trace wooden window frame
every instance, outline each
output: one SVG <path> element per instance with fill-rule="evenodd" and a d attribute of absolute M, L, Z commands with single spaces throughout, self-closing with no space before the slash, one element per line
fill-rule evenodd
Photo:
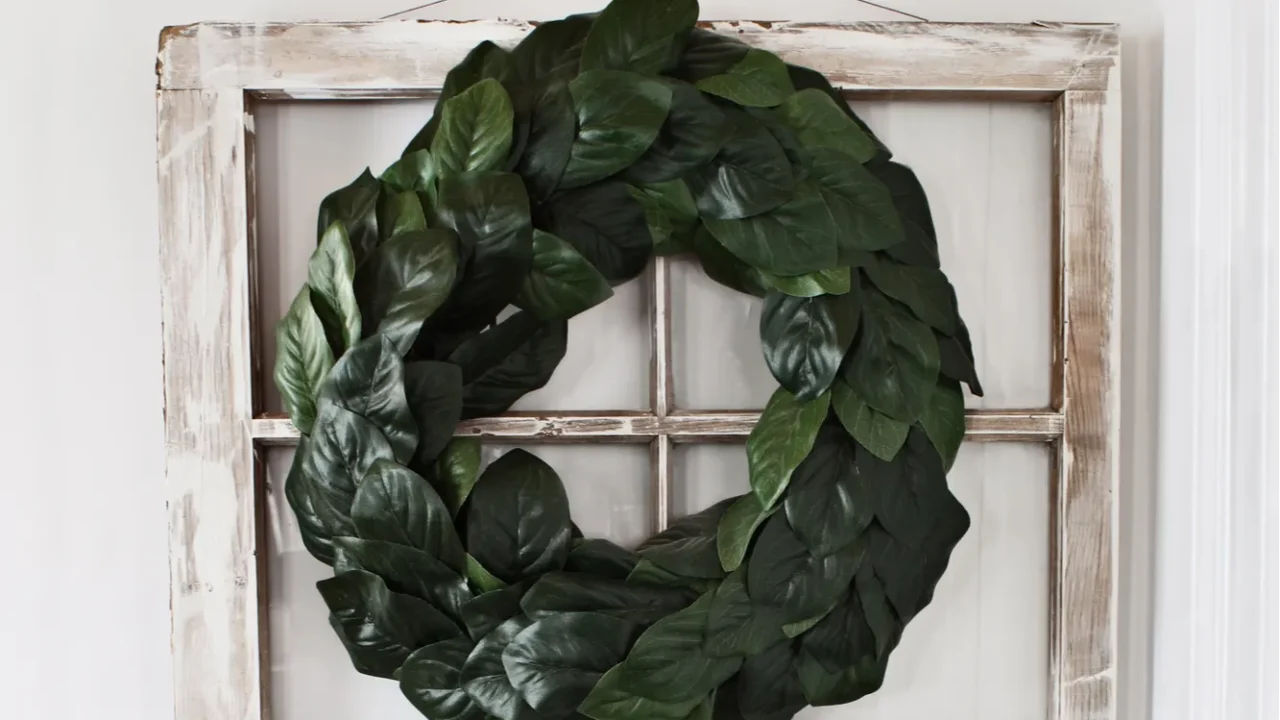
<path fill-rule="evenodd" d="M 174 690 L 177 720 L 267 720 L 264 445 L 296 443 L 297 433 L 286 419 L 263 413 L 263 383 L 269 381 L 260 356 L 255 243 L 254 108 L 260 99 L 341 100 L 431 97 L 449 70 L 481 39 L 512 45 L 533 27 L 529 23 L 501 21 L 391 23 L 203 24 L 166 28 L 161 34 L 157 73 L 167 497 L 169 517 Z M 969 411 L 968 440 L 1043 442 L 1052 448 L 1049 603 L 1050 720 L 1115 718 L 1115 498 L 1118 467 L 1118 306 L 1120 147 L 1119 44 L 1115 25 L 886 23 L 837 24 L 718 22 L 705 25 L 820 71 L 851 97 L 1052 102 L 1054 131 L 1052 381 L 1048 408 Z M 501 442 L 648 442 L 652 448 L 654 524 L 661 528 L 669 518 L 672 443 L 744 440 L 759 413 L 680 410 L 674 406 L 671 385 L 670 281 L 667 260 L 657 258 L 650 272 L 653 358 L 650 371 L 651 409 L 642 412 L 516 413 L 465 423 L 458 432 Z"/>

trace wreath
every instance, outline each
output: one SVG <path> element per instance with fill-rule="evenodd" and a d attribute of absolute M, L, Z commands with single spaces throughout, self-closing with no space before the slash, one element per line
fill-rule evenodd
<path fill-rule="evenodd" d="M 436 111 L 399 160 L 377 177 L 367 172 L 323 200 L 308 280 L 279 326 L 275 379 L 301 439 L 285 488 L 307 549 L 336 572 L 318 584 L 336 631 L 358 672 L 396 680 L 411 703 L 432 720 L 581 718 L 600 720 L 787 719 L 806 705 L 846 704 L 878 689 L 904 627 L 926 604 L 970 520 L 944 480 L 964 433 L 961 381 L 980 394 L 969 337 L 939 259 L 925 192 L 818 73 L 696 26 L 696 0 L 615 0 L 601 12 L 540 24 L 510 51 L 484 41 L 448 74 Z M 566 348 L 568 318 L 609 298 L 612 287 L 638 275 L 654 254 L 692 254 L 715 281 L 764 299 L 760 328 L 765 360 L 779 384 L 747 442 L 751 491 L 679 520 L 635 550 L 580 535 L 556 472 L 528 452 L 513 449 L 480 472 L 479 439 L 453 437 L 459 421 L 496 414 L 548 380 Z"/>

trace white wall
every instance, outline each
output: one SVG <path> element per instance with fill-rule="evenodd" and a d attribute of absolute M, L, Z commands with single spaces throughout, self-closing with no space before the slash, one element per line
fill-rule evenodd
<path fill-rule="evenodd" d="M 160 26 L 202 20 L 367 19 L 410 5 L 386 0 L 133 0 L 67 0 L 8 8 L 0 31 L 0 231 L 5 252 L 0 259 L 0 305 L 5 319 L 0 369 L 11 399 L 0 430 L 0 456 L 7 460 L 0 521 L 3 555 L 0 612 L 6 631 L 0 641 L 0 715 L 28 720 L 164 720 L 171 717 L 166 542 L 163 482 L 154 148 L 154 53 Z M 1155 336 L 1154 295 L 1159 209 L 1160 14 L 1157 0 L 895 0 L 899 7 L 932 20 L 1115 21 L 1125 25 L 1124 307 L 1123 372 L 1124 448 L 1121 511 L 1120 717 L 1136 720 L 1146 717 L 1150 511 L 1154 422 Z M 433 18 L 517 17 L 546 18 L 598 8 L 599 0 L 453 0 L 418 15 Z M 892 14 L 843 0 L 785 3 L 789 19 L 801 20 L 893 19 Z M 768 0 L 705 0 L 703 17 L 780 19 L 779 3 Z"/>

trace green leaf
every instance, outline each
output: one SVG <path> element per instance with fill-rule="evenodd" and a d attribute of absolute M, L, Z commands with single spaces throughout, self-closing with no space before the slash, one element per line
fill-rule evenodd
<path fill-rule="evenodd" d="M 926 542 L 940 516 L 948 511 L 952 497 L 948 489 L 941 459 L 922 430 L 913 427 L 903 450 L 893 461 L 887 462 L 863 452 L 857 457 L 855 470 L 868 478 L 877 492 L 876 518 L 891 536 L 913 547 L 919 547 Z"/>
<path fill-rule="evenodd" d="M 462 61 L 447 73 L 441 93 L 437 100 L 434 114 L 409 144 L 403 154 L 407 155 L 421 149 L 430 148 L 440 126 L 445 102 L 453 98 L 485 78 L 501 79 L 508 74 L 510 62 L 507 51 L 487 40 L 475 46 Z"/>
<path fill-rule="evenodd" d="M 317 583 L 317 587 L 330 611 L 330 623 L 343 643 L 353 664 L 360 673 L 389 679 L 414 650 L 425 645 L 460 636 L 460 630 L 445 616 L 425 602 L 416 598 L 391 592 L 380 577 L 360 570 L 351 570 Z"/>
<path fill-rule="evenodd" d="M 866 621 L 874 637 L 874 646 L 878 657 L 885 657 L 898 643 L 901 638 L 904 627 L 904 621 L 900 620 L 891 606 L 883 584 L 869 563 L 861 567 L 855 578 L 854 592 L 858 597 Z"/>
<path fill-rule="evenodd" d="M 795 642 L 786 641 L 777 643 L 767 650 L 747 658 L 736 683 L 739 707 L 744 709 L 743 720 L 772 720 L 791 717 L 807 705 L 798 675 L 794 668 L 796 653 Z"/>
<path fill-rule="evenodd" d="M 506 583 L 494 576 L 477 560 L 472 555 L 466 554 L 466 572 L 468 580 L 483 594 L 508 587 Z"/>
<path fill-rule="evenodd" d="M 642 557 L 680 576 L 705 579 L 718 579 L 724 576 L 717 550 L 716 530 L 722 517 L 732 501 L 724 500 L 698 513 L 675 520 L 668 528 L 644 542 L 637 551 Z"/>
<path fill-rule="evenodd" d="M 570 518 L 568 500 L 563 486 L 552 468 L 535 456 L 517 448 L 505 454 L 488 467 L 475 485 L 468 503 L 466 522 L 468 551 L 496 576 L 510 584 L 563 567 L 568 554 L 570 535 Z"/>
<path fill-rule="evenodd" d="M 458 637 L 429 645 L 418 650 L 409 656 L 400 670 L 399 681 L 401 690 L 411 704 L 425 716 L 437 720 L 484 720 L 485 714 L 460 686 L 460 674 L 462 666 L 474 646 L 468 638 Z"/>
<path fill-rule="evenodd" d="M 612 296 L 613 292 L 607 280 L 572 246 L 556 236 L 541 230 L 533 230 L 533 268 L 526 277 L 514 304 L 544 320 L 568 319 L 600 303 Z"/>
<path fill-rule="evenodd" d="M 398 193 L 390 192 L 385 193 L 379 198 L 378 211 L 380 236 L 384 242 L 404 232 L 426 230 L 428 226 L 420 195 L 412 190 Z"/>
<path fill-rule="evenodd" d="M 434 486 L 454 516 L 457 515 L 479 477 L 481 439 L 474 437 L 457 437 L 449 440 L 437 459 L 432 477 Z"/>
<path fill-rule="evenodd" d="M 548 22 L 541 22 L 529 32 L 511 52 L 510 70 L 529 85 L 541 80 L 571 78 L 579 73 L 579 65 L 584 42 L 593 24 L 594 16 L 579 14 Z"/>
<path fill-rule="evenodd" d="M 852 341 L 858 325 L 858 305 L 856 299 L 846 296 L 821 295 L 816 297 L 796 297 L 775 291 L 766 296 L 760 323 L 760 333 L 766 363 L 781 386 L 793 394 L 797 402 L 808 402 L 829 388 Z"/>
<path fill-rule="evenodd" d="M 341 222 L 335 222 L 326 230 L 316 250 L 309 260 L 307 285 L 311 288 L 313 301 L 318 297 L 319 302 L 315 303 L 315 310 L 325 323 L 338 330 L 342 341 L 341 350 L 349 348 L 359 341 L 361 334 L 361 316 L 353 288 L 355 269 L 355 260 L 345 228 Z"/>
<path fill-rule="evenodd" d="M 352 519 L 357 532 L 362 539 L 385 541 L 418 549 L 435 557 L 459 574 L 465 569 L 465 553 L 449 513 L 443 502 L 427 482 L 407 468 L 382 459 L 371 467 L 357 490 L 352 508 Z"/>
<path fill-rule="evenodd" d="M 637 554 L 605 539 L 592 538 L 577 542 L 571 550 L 565 569 L 572 572 L 589 574 L 612 579 L 625 580 L 635 567 L 639 559 Z"/>
<path fill-rule="evenodd" d="M 763 298 L 769 291 L 762 272 L 740 260 L 712 236 L 705 225 L 700 225 L 694 233 L 693 240 L 693 250 L 697 256 L 703 270 L 711 279 L 735 291 Z"/>
<path fill-rule="evenodd" d="M 834 223 L 824 196 L 813 183 L 806 181 L 799 184 L 792 198 L 779 207 L 769 212 L 741 219 L 704 219 L 704 224 L 717 241 L 747 264 L 776 275 L 802 275 L 829 269 L 845 263 L 841 257 L 840 233 Z"/>
<path fill-rule="evenodd" d="M 709 610 L 705 644 L 706 653 L 718 657 L 750 656 L 758 654 L 785 638 L 782 627 L 786 620 L 784 614 L 775 608 L 753 602 L 748 594 L 745 581 L 746 569 L 740 567 L 728 576 L 716 590 Z"/>
<path fill-rule="evenodd" d="M 983 397 L 983 390 L 976 373 L 974 356 L 968 330 L 963 321 L 959 319 L 957 332 L 954 337 L 935 332 L 934 334 L 938 344 L 940 360 L 939 374 L 967 384 L 972 394 L 979 397 Z"/>
<path fill-rule="evenodd" d="M 779 388 L 771 397 L 756 426 L 747 439 L 748 464 L 752 488 L 762 508 L 771 509 L 784 494 L 792 473 L 809 453 L 829 408 L 830 397 L 826 392 L 811 401 L 801 402 L 785 389 Z"/>
<path fill-rule="evenodd" d="M 627 688 L 643 696 L 667 702 L 680 702 L 698 699 L 713 690 L 735 673 L 741 665 L 741 658 L 711 657 L 703 648 L 713 594 L 707 593 L 688 607 L 659 621 L 645 631 L 635 643 L 622 666 L 622 680 Z"/>
<path fill-rule="evenodd" d="M 726 72 L 745 57 L 751 48 L 734 37 L 710 30 L 695 27 L 683 47 L 677 66 L 671 75 L 689 83 L 695 83 L 701 79 Z"/>
<path fill-rule="evenodd" d="M 942 460 L 944 469 L 948 472 L 953 464 L 963 441 L 965 433 L 964 410 L 964 402 L 958 381 L 940 378 L 933 395 L 920 418 L 920 424 L 937 450 Z"/>
<path fill-rule="evenodd" d="M 334 366 L 329 378 L 321 388 L 321 408 L 326 403 L 334 403 L 373 422 L 387 439 L 400 462 L 407 462 L 413 457 L 417 442 L 416 425 L 406 397 L 404 383 L 404 364 L 396 347 L 387 336 L 377 335 L 361 342 L 346 353 Z"/>
<path fill-rule="evenodd" d="M 888 149 L 850 107 L 847 101 L 840 91 L 833 87 L 829 80 L 821 73 L 811 69 L 794 65 L 788 65 L 788 72 L 792 82 L 798 91 L 810 89 L 818 90 L 830 98 L 837 107 L 858 126 L 861 131 L 870 139 L 875 148 L 874 160 L 881 165 L 887 164 L 893 154 Z"/>
<path fill-rule="evenodd" d="M 862 656 L 855 665 L 837 673 L 830 672 L 803 650 L 797 655 L 796 670 L 807 701 L 817 707 L 841 705 L 853 702 L 880 689 L 883 682 L 887 658 L 879 660 L 872 656 Z"/>
<path fill-rule="evenodd" d="M 333 192 L 323 199 L 319 207 L 317 237 L 321 238 L 334 222 L 342 222 L 348 234 L 357 268 L 361 265 L 366 257 L 378 245 L 379 239 L 376 211 L 381 188 L 376 178 L 367 169 L 349 185 Z"/>
<path fill-rule="evenodd" d="M 644 154 L 624 171 L 625 180 L 644 185 L 672 181 L 707 163 L 718 153 L 724 142 L 723 125 L 726 119 L 723 111 L 690 84 L 666 78 L 658 78 L 672 93 L 670 110 L 658 134 Z"/>
<path fill-rule="evenodd" d="M 834 225 L 840 256 L 840 264 L 857 264 L 854 260 L 861 257 L 860 253 L 888 248 L 903 242 L 904 232 L 888 188 L 864 167 L 839 153 L 816 153 L 812 160 L 809 179 L 818 190 Z"/>
<path fill-rule="evenodd" d="M 576 77 L 568 84 L 577 118 L 577 137 L 571 147 L 570 157 L 559 184 L 566 189 L 590 184 L 623 170 L 642 156 L 653 142 L 665 120 L 671 105 L 672 93 L 667 86 L 655 80 L 633 73 L 614 70 L 591 70 Z"/>
<path fill-rule="evenodd" d="M 658 255 L 668 255 L 687 251 L 694 229 L 698 227 L 698 214 L 686 184 L 679 179 L 655 184 L 629 188 L 630 194 L 644 209 L 647 224 L 653 240 L 654 253 Z"/>
<path fill-rule="evenodd" d="M 922 232 L 922 237 L 930 246 L 929 250 L 936 256 L 936 232 L 925 191 L 913 171 L 904 165 L 892 162 L 873 163 L 867 167 L 889 190 L 895 206 L 903 219 L 917 226 Z"/>
<path fill-rule="evenodd" d="M 720 97 L 742 106 L 753 107 L 773 107 L 779 105 L 795 92 L 784 63 L 774 54 L 764 50 L 750 49 L 744 57 L 724 73 L 705 78 L 695 83 L 700 91 Z"/>
<path fill-rule="evenodd" d="M 841 295 L 849 293 L 853 289 L 852 274 L 849 267 L 837 267 L 795 276 L 776 275 L 765 271 L 758 271 L 766 284 L 772 288 L 791 296 L 807 298 L 825 294 L 832 295 Z"/>
<path fill-rule="evenodd" d="M 744 218 L 766 212 L 780 206 L 796 193 L 796 181 L 789 161 L 782 147 L 764 125 L 744 112 L 727 114 L 720 131 L 726 136 L 724 144 L 711 162 L 695 169 L 686 178 L 703 220 L 725 220 Z"/>
<path fill-rule="evenodd" d="M 436 181 L 440 173 L 440 169 L 434 158 L 428 150 L 423 149 L 407 153 L 400 159 L 388 166 L 381 176 L 380 180 L 401 193 L 406 191 L 421 192 L 433 195 Z"/>
<path fill-rule="evenodd" d="M 583 73 L 598 69 L 627 70 L 644 74 L 655 75 L 674 65 L 685 38 L 693 28 L 698 16 L 698 3 L 694 0 L 612 0 L 595 21 L 586 38 L 581 57 L 581 69 Z"/>
<path fill-rule="evenodd" d="M 463 665 L 460 674 L 461 686 L 487 714 L 506 720 L 539 720 L 540 716 L 524 700 L 512 684 L 503 665 L 503 653 L 509 645 L 521 632 L 533 623 L 527 618 L 518 616 L 506 621 L 480 640 Z"/>
<path fill-rule="evenodd" d="M 793 474 L 791 486 L 783 505 L 791 528 L 810 553 L 816 556 L 826 556 L 853 544 L 872 521 L 877 503 L 877 495 L 870 479 L 856 472 L 857 449 L 849 437 L 839 428 L 827 424 L 820 432 L 812 450 Z"/>
<path fill-rule="evenodd" d="M 703 698 L 674 702 L 657 701 L 641 695 L 632 689 L 630 683 L 623 677 L 622 666 L 618 665 L 606 672 L 578 708 L 581 713 L 595 720 L 635 720 L 640 717 L 649 720 L 685 720 L 702 703 Z"/>
<path fill-rule="evenodd" d="M 910 427 L 908 423 L 897 420 L 874 409 L 861 400 L 853 390 L 842 380 L 838 380 L 832 387 L 832 405 L 840 422 L 848 433 L 861 445 L 882 460 L 892 460 L 905 443 Z"/>
<path fill-rule="evenodd" d="M 356 273 L 355 291 L 363 312 L 365 330 L 376 327 L 378 333 L 388 336 L 401 354 L 405 353 L 415 340 L 423 322 L 443 304 L 454 284 L 457 270 L 456 236 L 447 229 L 403 232 L 382 245 Z"/>
<path fill-rule="evenodd" d="M 830 613 L 833 608 L 829 609 L 810 618 L 796 622 L 787 624 L 783 626 L 783 632 L 789 638 L 794 638 L 802 635 L 807 632 L 826 617 Z"/>
<path fill-rule="evenodd" d="M 522 180 L 516 174 L 494 172 L 445 177 L 441 182 L 437 212 L 440 224 L 456 231 L 467 263 L 450 303 L 450 308 L 468 313 L 468 317 L 487 321 L 507 306 L 519 290 L 521 281 L 529 271 L 533 258 L 533 237 L 528 198 Z"/>
<path fill-rule="evenodd" d="M 569 94 L 568 81 L 556 79 L 545 84 L 532 102 L 528 143 L 517 164 L 517 172 L 525 181 L 532 195 L 539 200 L 544 200 L 552 195 L 558 187 L 568 162 L 577 131 L 573 97 Z M 534 29 L 533 34 L 541 32 L 548 24 L 543 24 Z"/>
<path fill-rule="evenodd" d="M 785 515 L 780 514 L 771 518 L 765 525 L 747 567 L 747 591 L 754 602 L 780 608 L 784 614 L 786 623 L 801 621 L 829 608 L 851 581 L 866 554 L 866 543 L 853 543 L 827 555 L 815 557 L 796 534 Z"/>
<path fill-rule="evenodd" d="M 450 355 L 449 361 L 460 366 L 463 372 L 463 418 L 487 417 L 504 411 L 525 394 L 546 384 L 565 352 L 567 343 L 567 323 L 563 321 L 543 322 L 522 310 L 462 344 Z"/>
<path fill-rule="evenodd" d="M 785 123 L 795 131 L 802 145 L 818 154 L 831 150 L 843 153 L 860 163 L 865 163 L 876 154 L 876 146 L 874 140 L 864 132 L 829 95 L 815 88 L 808 88 L 797 91 L 785 100 L 779 108 L 780 115 Z"/>
<path fill-rule="evenodd" d="M 688 606 L 694 598 L 685 587 L 658 587 L 571 572 L 551 572 L 544 575 L 532 585 L 521 601 L 521 608 L 529 617 L 541 618 L 567 612 L 593 612 L 646 626 Z"/>
<path fill-rule="evenodd" d="M 771 515 L 771 510 L 763 507 L 759 498 L 752 492 L 737 498 L 726 511 L 720 522 L 717 533 L 717 547 L 722 566 L 725 571 L 732 571 L 738 568 L 743 561 L 756 530 Z"/>
<path fill-rule="evenodd" d="M 643 207 L 631 196 L 629 186 L 617 180 L 607 180 L 589 186 L 555 194 L 542 209 L 546 220 L 539 225 L 572 245 L 615 286 L 638 275 L 644 270 L 652 254 L 653 246 Z"/>
<path fill-rule="evenodd" d="M 447 362 L 417 361 L 404 364 L 404 392 L 416 429 L 418 441 L 410 468 L 427 478 L 433 476 L 432 464 L 450 442 L 462 413 L 462 376 L 460 368 Z"/>
<path fill-rule="evenodd" d="M 288 312 L 277 327 L 277 355 L 274 373 L 274 379 L 284 405 L 294 425 L 304 434 L 310 433 L 316 420 L 317 408 L 316 401 L 321 386 L 334 364 L 333 355 L 325 336 L 323 325 L 311 304 L 311 293 L 309 287 L 303 287 L 293 302 Z"/>
<path fill-rule="evenodd" d="M 514 115 L 510 97 L 497 80 L 486 77 L 456 96 L 444 101 L 439 129 L 432 141 L 431 154 L 436 160 L 441 175 L 493 170 L 505 161 L 512 144 L 512 130 Z"/>
<path fill-rule="evenodd" d="M 520 614 L 520 600 L 525 589 L 525 585 L 513 585 L 485 592 L 475 597 L 463 606 L 462 613 L 465 625 L 471 637 L 477 641 L 488 635 L 504 622 Z"/>
<path fill-rule="evenodd" d="M 584 612 L 559 614 L 541 619 L 519 633 L 503 652 L 502 662 L 510 681 L 527 703 L 540 713 L 552 717 L 563 717 L 571 714 L 588 695 L 604 673 L 624 659 L 631 641 L 633 626 L 628 622 L 604 615 Z"/>
<path fill-rule="evenodd" d="M 954 335 L 956 331 L 957 310 L 954 290 L 944 274 L 938 269 L 903 265 L 888 260 L 878 259 L 863 268 L 868 278 L 886 295 L 906 305 L 917 318 L 948 335 Z"/>
<path fill-rule="evenodd" d="M 914 422 L 925 409 L 936 385 L 940 361 L 938 344 L 929 328 L 893 302 L 874 292 L 864 293 L 865 306 L 861 331 L 842 372 L 844 378 L 857 395 L 873 408 L 903 422 Z"/>
<path fill-rule="evenodd" d="M 336 537 L 334 541 L 335 558 L 334 567 L 336 574 L 352 570 L 363 570 L 380 576 L 392 592 L 413 596 L 425 601 L 460 622 L 462 606 L 473 597 L 466 582 L 456 571 L 426 552 L 400 544 L 379 540 L 369 540 L 352 537 Z"/>

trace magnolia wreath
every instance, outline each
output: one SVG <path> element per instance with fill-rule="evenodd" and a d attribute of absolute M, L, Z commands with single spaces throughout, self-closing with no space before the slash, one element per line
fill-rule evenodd
<path fill-rule="evenodd" d="M 482 42 L 448 75 L 433 117 L 380 178 L 367 172 L 323 200 L 307 282 L 278 328 L 277 384 L 301 439 L 285 488 L 307 549 L 336 572 L 318 584 L 335 630 L 359 673 L 395 679 L 410 702 L 431 720 L 594 718 L 598 720 L 784 720 L 807 705 L 846 704 L 878 689 L 905 625 L 925 606 L 970 520 L 944 479 L 964 435 L 961 381 L 980 394 L 969 337 L 939 259 L 928 202 L 912 171 L 898 163 L 820 74 L 696 26 L 696 0 L 616 0 L 601 12 L 540 24 L 511 50 Z M 612 287 L 639 275 L 654 253 L 692 255 L 714 281 L 764 299 L 760 330 L 765 360 L 779 384 L 747 442 L 751 491 L 684 518 L 633 550 L 579 533 L 556 472 L 532 454 L 513 449 L 481 471 L 479 439 L 453 436 L 460 421 L 494 415 L 547 381 L 566 351 L 567 319 L 611 297 Z"/>

